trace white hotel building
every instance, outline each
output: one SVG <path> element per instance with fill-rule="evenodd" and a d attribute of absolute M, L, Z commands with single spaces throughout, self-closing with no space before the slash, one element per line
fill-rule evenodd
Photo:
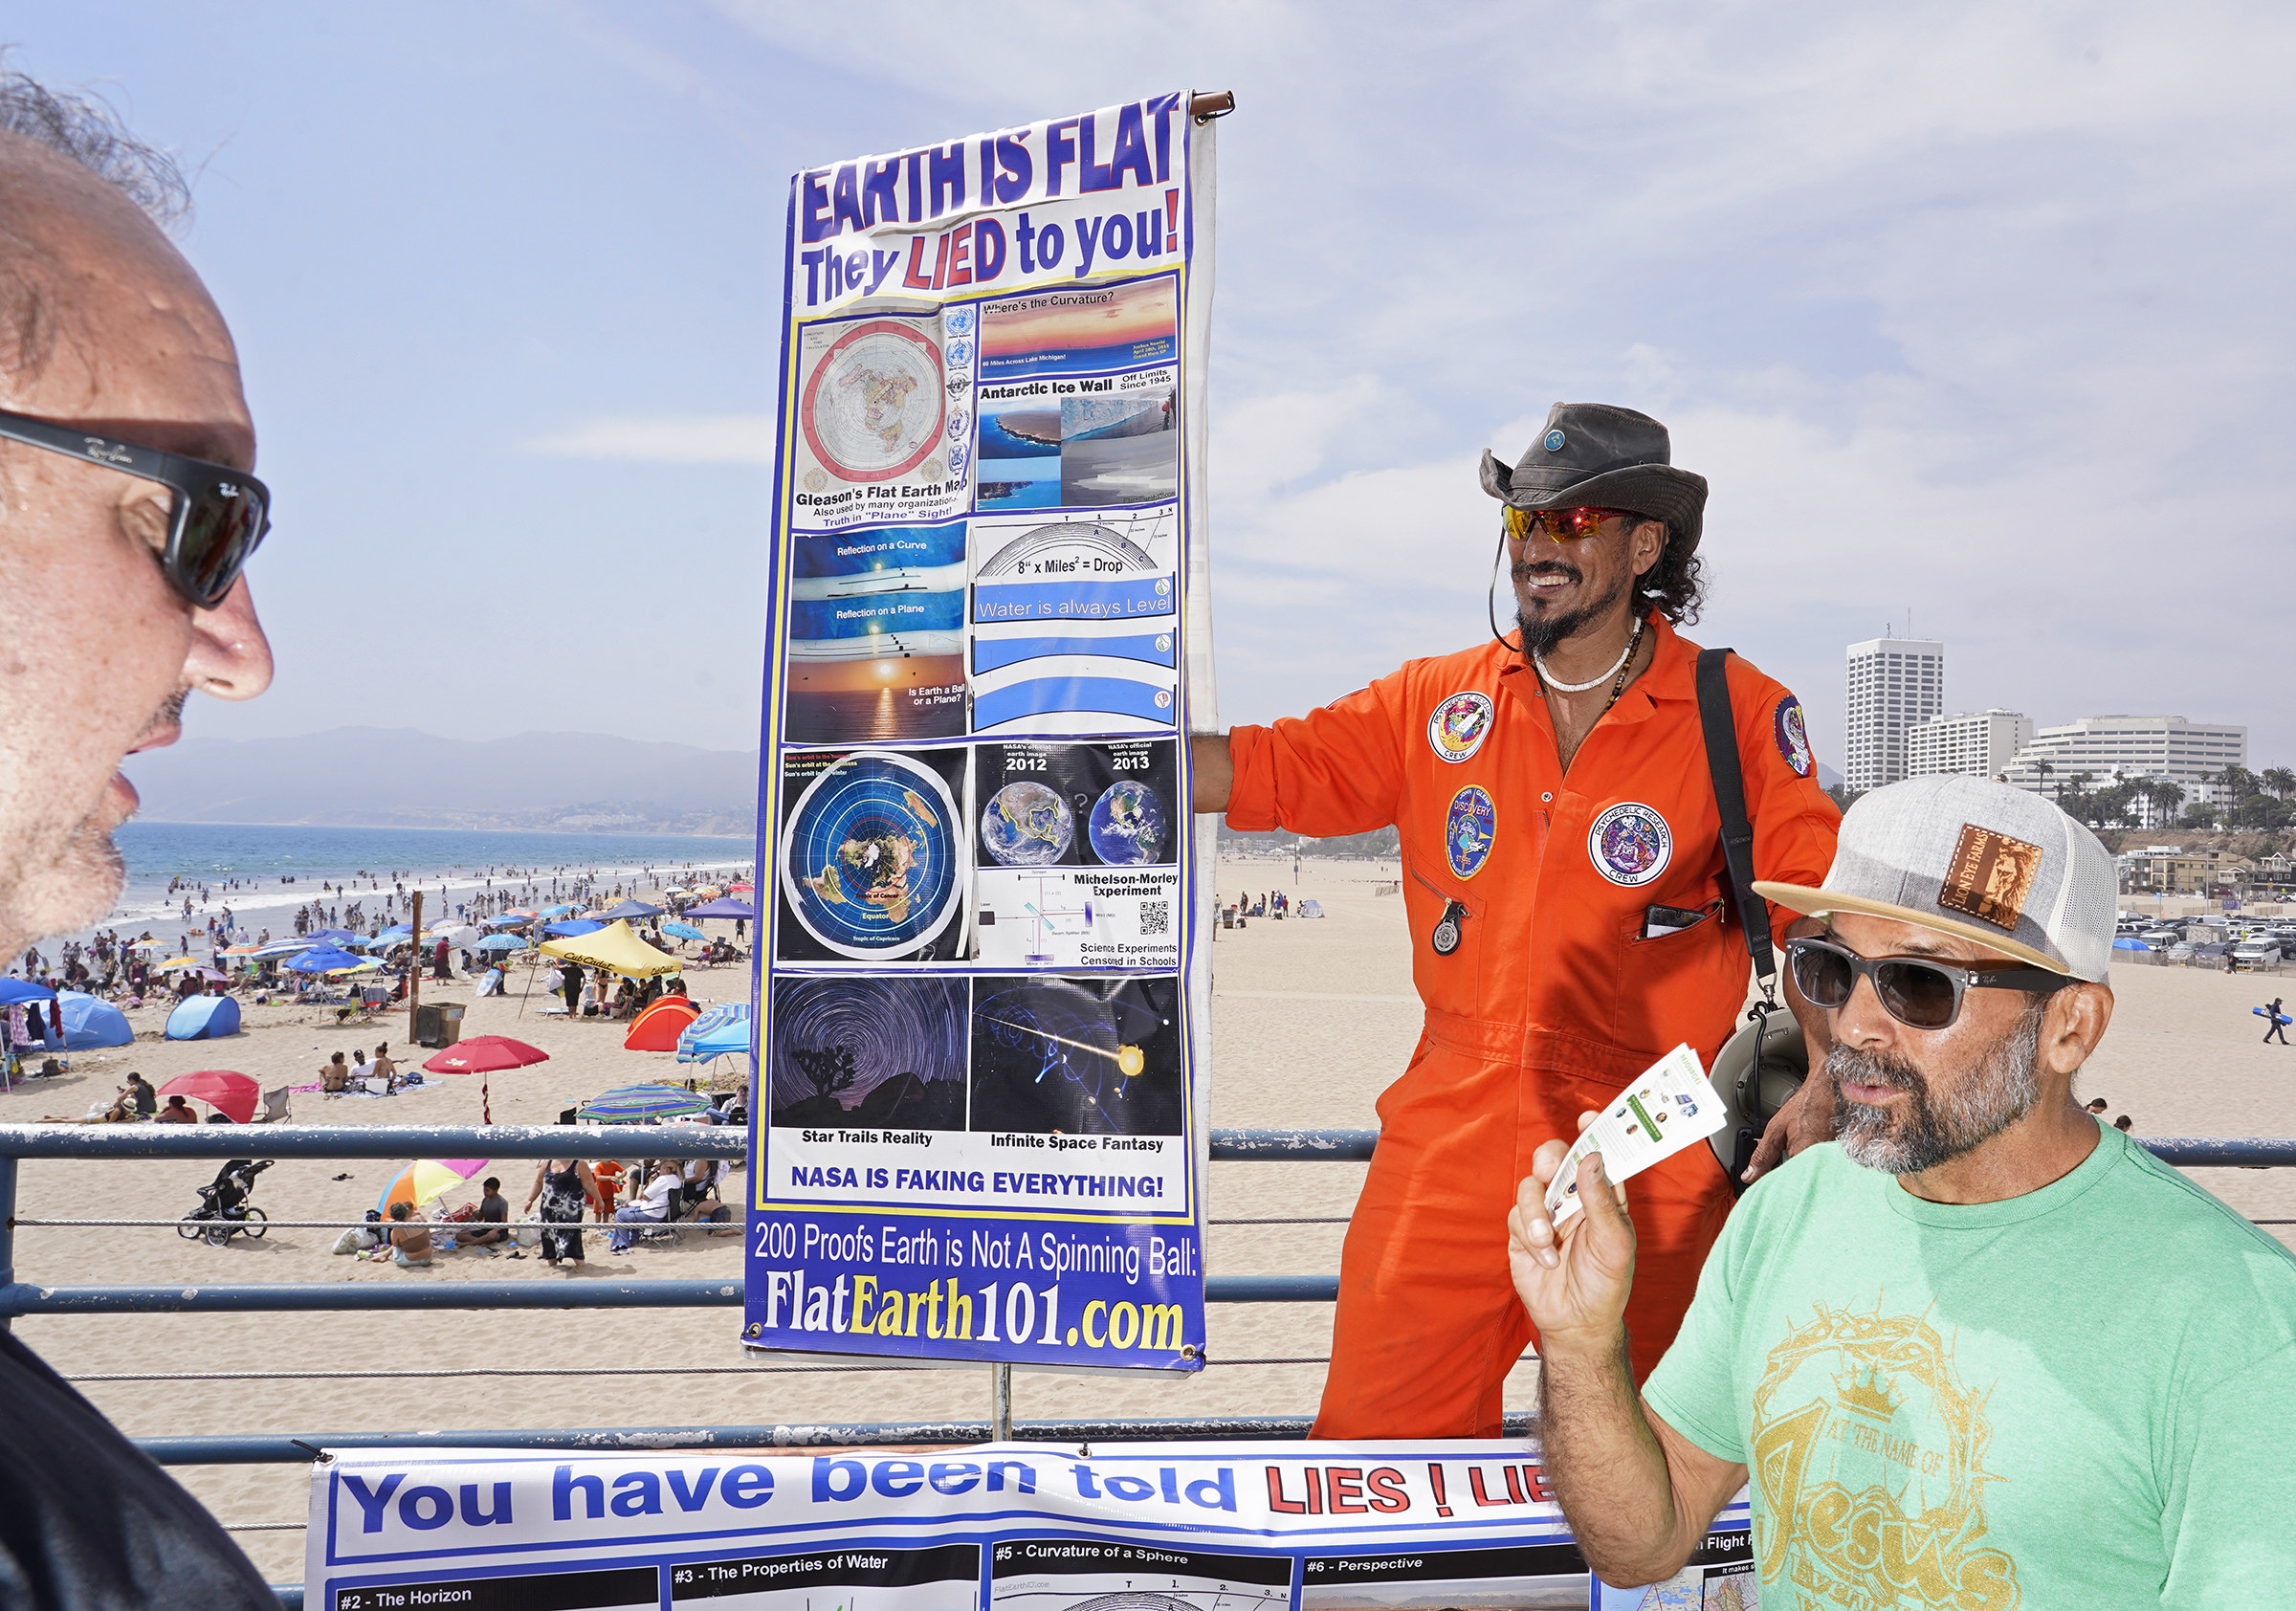
<path fill-rule="evenodd" d="M 2007 773 L 2018 755 L 2033 741 L 2034 721 L 2024 715 L 1996 708 L 1979 713 L 1964 713 L 1940 717 L 1911 728 L 1907 736 L 1908 775 L 1913 777 L 1961 773 L 1992 780 Z"/>
<path fill-rule="evenodd" d="M 2230 765 L 2246 765 L 2246 727 L 2194 723 L 2183 717 L 2113 715 L 2086 717 L 2065 725 L 2040 729 L 2009 768 L 2007 781 L 2020 787 L 2051 794 L 2075 773 L 2086 773 L 2100 783 L 2112 778 L 2159 778 L 2186 786 L 2188 800 L 2201 798 L 2204 791 L 2196 788 L 2203 774 L 2212 775 Z M 2051 768 L 2045 780 L 2039 768 L 2042 761 Z"/>
<path fill-rule="evenodd" d="M 1844 784 L 1857 792 L 1877 788 L 1909 777 L 1908 733 L 1943 713 L 1943 642 L 1883 638 L 1848 645 Z"/>

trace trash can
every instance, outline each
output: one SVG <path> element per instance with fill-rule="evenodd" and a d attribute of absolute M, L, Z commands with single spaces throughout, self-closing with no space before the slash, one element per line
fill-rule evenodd
<path fill-rule="evenodd" d="M 437 1004 L 423 1004 L 416 1007 L 414 1018 L 414 1039 L 418 1045 L 428 1048 L 435 1048 L 441 1045 L 443 1008 Z"/>
<path fill-rule="evenodd" d="M 440 1040 L 433 1044 L 449 1046 L 458 1043 L 466 1008 L 463 1004 L 442 1004 L 437 1009 L 440 1014 Z"/>

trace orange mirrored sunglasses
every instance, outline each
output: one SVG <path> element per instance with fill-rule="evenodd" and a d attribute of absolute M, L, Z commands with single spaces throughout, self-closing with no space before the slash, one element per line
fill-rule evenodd
<path fill-rule="evenodd" d="M 1527 510 L 1509 505 L 1502 507 L 1503 526 L 1508 537 L 1516 541 L 1528 541 L 1534 533 L 1542 530 L 1558 543 L 1580 541 L 1597 535 L 1605 519 L 1616 517 L 1635 520 L 1647 519 L 1629 511 L 1589 506 L 1565 509 Z"/>

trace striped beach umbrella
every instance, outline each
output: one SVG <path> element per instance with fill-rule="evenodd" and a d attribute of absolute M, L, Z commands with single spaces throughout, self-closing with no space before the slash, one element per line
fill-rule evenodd
<path fill-rule="evenodd" d="M 415 1159 L 396 1174 L 385 1187 L 376 1207 L 387 1220 L 392 1203 L 405 1201 L 417 1209 L 453 1188 L 482 1174 L 490 1166 L 490 1159 Z"/>
<path fill-rule="evenodd" d="M 657 1084 L 640 1084 L 607 1092 L 585 1102 L 577 1110 L 577 1117 L 605 1122 L 629 1122 L 651 1117 L 661 1118 L 682 1116 L 707 1111 L 711 1104 L 705 1096 L 679 1087 Z"/>

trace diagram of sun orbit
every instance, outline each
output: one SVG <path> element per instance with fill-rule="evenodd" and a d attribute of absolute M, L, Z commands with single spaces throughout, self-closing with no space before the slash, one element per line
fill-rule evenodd
<path fill-rule="evenodd" d="M 811 938 L 839 956 L 872 960 L 928 944 L 944 930 L 960 910 L 964 884 L 963 845 L 956 805 L 944 779 L 913 759 L 892 752 L 859 751 L 841 760 L 806 784 L 790 814 L 782 842 L 782 884 L 791 910 Z"/>

